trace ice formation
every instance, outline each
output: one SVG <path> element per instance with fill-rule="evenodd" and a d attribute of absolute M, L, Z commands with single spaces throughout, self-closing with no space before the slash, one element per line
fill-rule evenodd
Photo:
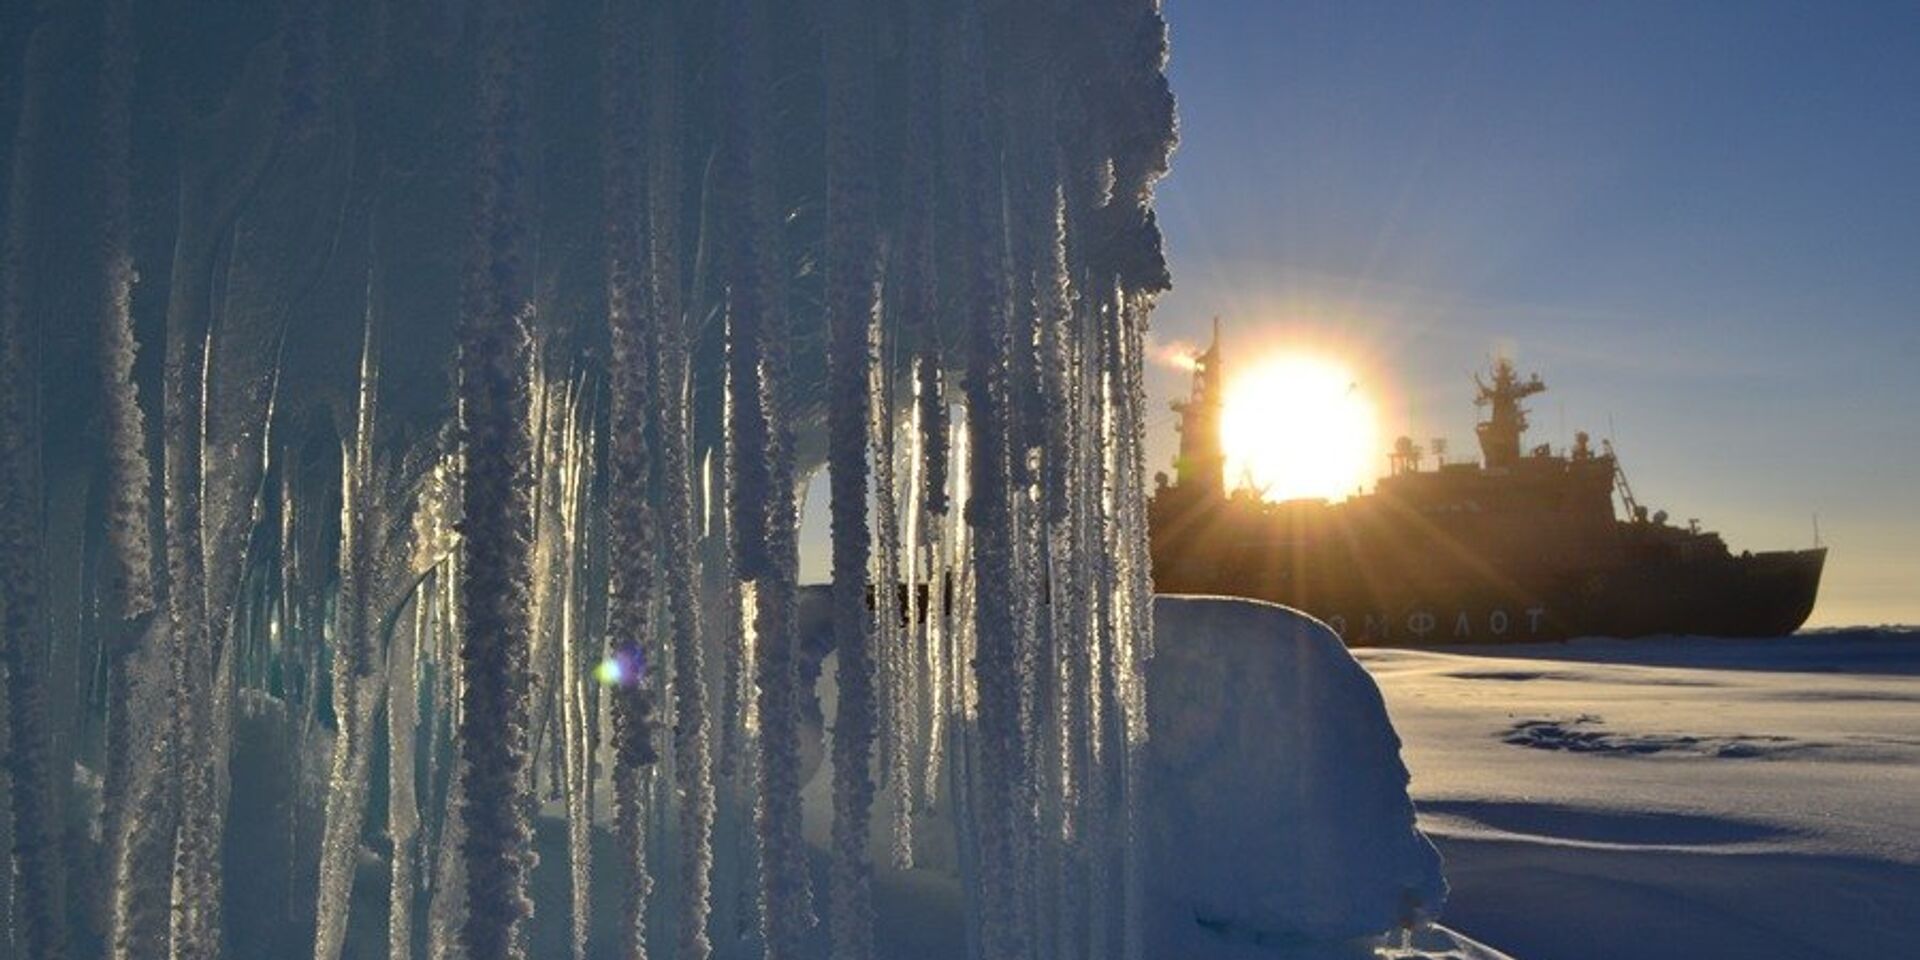
<path fill-rule="evenodd" d="M 841 0 L 565 5 L 499 0 L 414 6 L 371 0 L 187 12 L 163 29 L 124 0 L 95 0 L 0 29 L 5 139 L 3 479 L 11 946 L 22 955 L 412 957 L 874 957 L 889 923 L 877 884 L 917 864 L 959 866 L 966 948 L 976 958 L 1145 956 L 1148 660 L 1154 649 L 1142 502 L 1140 344 L 1154 297 L 1168 285 L 1151 203 L 1174 137 L 1158 0 L 1052 0 L 1034 5 Z M 798 494 L 822 467 L 831 487 L 831 838 L 818 879 L 802 801 L 819 715 L 800 624 Z M 68 315 L 95 319 L 82 338 L 62 335 Z M 273 837 L 270 863 L 238 846 Z"/>

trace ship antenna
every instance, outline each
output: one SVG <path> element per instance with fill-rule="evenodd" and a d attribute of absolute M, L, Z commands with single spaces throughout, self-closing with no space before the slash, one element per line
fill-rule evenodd
<path fill-rule="evenodd" d="M 1814 511 L 1812 516 L 1814 539 L 1814 547 L 1819 548 L 1823 546 L 1820 530 L 1818 512 Z"/>

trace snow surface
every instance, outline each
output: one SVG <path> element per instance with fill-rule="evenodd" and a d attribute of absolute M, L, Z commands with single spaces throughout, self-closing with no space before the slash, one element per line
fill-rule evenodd
<path fill-rule="evenodd" d="M 1422 827 L 1446 857 L 1449 924 L 1528 960 L 1920 957 L 1920 632 L 1859 630 L 1761 640 L 1653 639 L 1434 651 L 1366 650 L 1357 657 L 1378 680 L 1404 747 Z"/>

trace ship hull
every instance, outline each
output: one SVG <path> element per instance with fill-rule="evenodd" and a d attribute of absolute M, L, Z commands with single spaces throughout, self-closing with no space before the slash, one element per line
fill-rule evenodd
<path fill-rule="evenodd" d="M 1728 637 L 1766 637 L 1792 633 L 1804 624 L 1812 612 L 1826 555 L 1824 548 L 1714 558 L 1690 563 L 1659 564 L 1616 571 L 1603 586 L 1597 601 L 1589 603 L 1584 617 L 1606 635 L 1635 636 L 1670 633 Z"/>
<path fill-rule="evenodd" d="M 1228 511 L 1200 525 L 1161 523 L 1153 545 L 1157 591 L 1238 596 L 1290 605 L 1326 622 L 1351 645 L 1431 645 L 1553 641 L 1585 636 L 1639 637 L 1652 635 L 1777 636 L 1796 631 L 1811 615 L 1825 561 L 1825 549 L 1733 555 L 1722 550 L 1677 555 L 1645 540 L 1640 526 L 1608 522 L 1604 528 L 1545 530 L 1491 537 L 1429 525 L 1419 538 L 1397 529 L 1392 537 L 1378 535 L 1377 526 L 1333 505 L 1321 520 Z"/>
<path fill-rule="evenodd" d="M 1550 641 L 1586 636 L 1633 637 L 1676 635 L 1724 637 L 1766 637 L 1790 634 L 1804 625 L 1813 608 L 1826 551 L 1808 550 L 1661 565 L 1597 575 L 1573 589 L 1520 595 L 1496 590 L 1447 595 L 1400 596 L 1386 589 L 1370 602 L 1335 605 L 1307 600 L 1308 612 L 1326 621 L 1352 645 L 1418 645 Z"/>

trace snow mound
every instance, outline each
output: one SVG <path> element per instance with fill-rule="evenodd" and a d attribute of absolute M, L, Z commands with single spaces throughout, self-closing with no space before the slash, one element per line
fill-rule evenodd
<path fill-rule="evenodd" d="M 1379 689 L 1327 626 L 1303 614 L 1270 604 L 1224 598 L 1160 596 L 1155 603 L 1156 651 L 1149 667 L 1149 803 L 1143 826 L 1150 860 L 1148 900 L 1154 905 L 1152 956 L 1296 955 L 1309 946 L 1373 941 L 1438 915 L 1446 890 L 1436 849 L 1416 828 L 1405 765 Z"/>

